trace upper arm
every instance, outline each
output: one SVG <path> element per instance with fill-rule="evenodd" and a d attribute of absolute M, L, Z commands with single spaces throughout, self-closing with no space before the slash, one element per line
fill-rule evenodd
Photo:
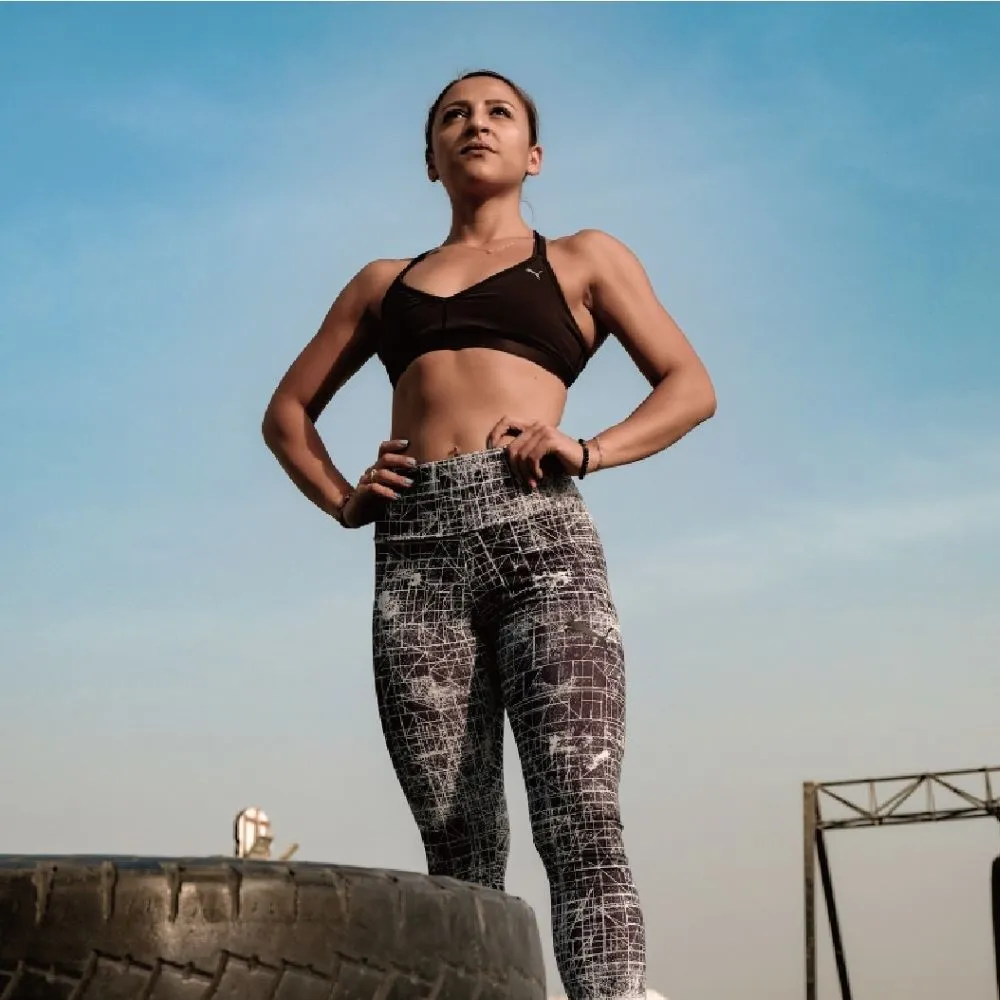
<path fill-rule="evenodd" d="M 685 367 L 708 379 L 707 373 L 686 336 L 659 300 L 641 263 L 630 249 L 614 237 L 597 230 L 586 230 L 578 234 L 589 264 L 591 308 L 597 319 L 615 335 L 647 380 L 654 385 L 673 372 Z"/>
<path fill-rule="evenodd" d="M 372 309 L 386 285 L 387 261 L 373 261 L 360 270 L 339 293 L 314 335 L 293 362 L 275 389 L 271 404 L 290 399 L 303 406 L 311 420 L 315 421 L 338 389 L 363 366 L 375 351 L 377 319 Z"/>

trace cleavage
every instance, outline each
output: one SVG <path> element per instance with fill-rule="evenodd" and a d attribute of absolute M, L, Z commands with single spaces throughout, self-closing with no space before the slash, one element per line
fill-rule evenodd
<path fill-rule="evenodd" d="M 494 269 L 483 272 L 460 267 L 457 260 L 447 262 L 439 267 L 436 274 L 418 275 L 426 262 L 437 254 L 433 254 L 415 266 L 413 270 L 401 278 L 401 282 L 409 289 L 423 295 L 438 299 L 454 299 L 515 270 L 519 267 L 530 264 L 536 255 L 533 247 L 529 254 L 498 268 L 493 261 Z M 412 277 L 414 272 L 418 272 L 417 284 Z"/>

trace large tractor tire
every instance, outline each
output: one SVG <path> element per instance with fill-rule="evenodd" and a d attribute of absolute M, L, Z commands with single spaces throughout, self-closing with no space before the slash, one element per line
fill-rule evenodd
<path fill-rule="evenodd" d="M 534 911 L 518 898 L 449 879 L 406 873 L 308 863 L 252 862 L 218 858 L 190 859 L 0 856 L 0 996 L 5 1000 L 411 1000 L 545 1000 L 545 975 Z"/>

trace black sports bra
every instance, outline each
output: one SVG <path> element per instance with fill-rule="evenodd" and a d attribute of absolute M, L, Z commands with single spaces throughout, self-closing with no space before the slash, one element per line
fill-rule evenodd
<path fill-rule="evenodd" d="M 376 350 L 394 388 L 408 365 L 421 355 L 436 350 L 456 350 L 468 347 L 487 347 L 528 359 L 559 377 L 568 388 L 580 374 L 592 354 L 571 311 L 545 253 L 545 239 L 535 231 L 532 256 L 498 272 L 451 296 L 438 296 L 415 288 L 402 281 L 408 271 L 433 251 L 427 251 L 412 259 L 387 289 L 381 308 L 381 329 Z"/>

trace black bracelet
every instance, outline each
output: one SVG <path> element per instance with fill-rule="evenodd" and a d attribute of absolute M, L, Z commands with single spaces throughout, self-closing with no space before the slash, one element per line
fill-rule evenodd
<path fill-rule="evenodd" d="M 589 447 L 584 439 L 578 439 L 578 442 L 581 446 L 583 450 L 583 458 L 578 478 L 582 480 L 587 473 L 589 462 Z"/>

